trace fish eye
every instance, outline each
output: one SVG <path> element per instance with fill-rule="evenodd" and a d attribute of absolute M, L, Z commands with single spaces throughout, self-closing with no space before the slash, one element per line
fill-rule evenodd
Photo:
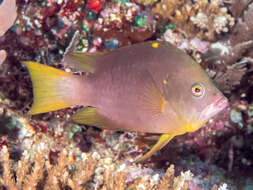
<path fill-rule="evenodd" d="M 205 93 L 205 88 L 203 84 L 199 82 L 197 82 L 193 84 L 191 88 L 192 95 L 195 97 L 202 97 Z"/>

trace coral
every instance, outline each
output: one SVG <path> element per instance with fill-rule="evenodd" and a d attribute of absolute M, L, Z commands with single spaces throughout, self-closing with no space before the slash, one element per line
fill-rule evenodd
<path fill-rule="evenodd" d="M 253 2 L 251 1 L 253 0 L 231 0 L 227 2 L 230 4 L 229 9 L 230 10 L 232 14 L 236 21 L 239 17 L 241 17 L 245 9 L 247 9 L 248 5 Z"/>
<path fill-rule="evenodd" d="M 231 65 L 235 63 L 243 54 L 253 46 L 252 30 L 253 26 L 252 18 L 253 14 L 253 3 L 251 3 L 248 7 L 243 13 L 243 16 L 241 20 L 240 18 L 232 31 L 232 32 L 228 39 L 224 41 L 221 42 L 217 42 L 222 44 L 221 49 L 214 44 L 212 49 L 219 49 L 220 60 L 226 64 Z M 238 37 L 237 33 L 241 33 L 240 37 Z M 227 49 L 226 51 L 222 51 L 223 49 Z"/>
<path fill-rule="evenodd" d="M 57 164 L 53 165 L 48 161 L 44 157 L 43 151 L 37 152 L 33 160 L 31 162 L 28 154 L 25 153 L 17 164 L 15 172 L 16 174 L 15 178 L 12 170 L 11 161 L 9 157 L 9 153 L 7 147 L 4 145 L 0 153 L 0 158 L 4 168 L 2 178 L 0 178 L 1 185 L 8 189 L 12 190 L 19 189 L 41 189 L 45 189 L 56 190 L 61 189 L 67 186 L 77 190 L 83 189 L 82 185 L 88 181 L 93 173 L 95 168 L 96 162 L 91 157 L 83 158 L 80 162 L 77 168 L 73 171 L 71 169 L 71 165 L 76 164 L 76 162 L 73 162 L 73 158 L 69 157 L 68 153 L 64 149 L 60 154 L 57 160 Z"/>
<path fill-rule="evenodd" d="M 234 24 L 234 20 L 232 16 L 227 12 L 227 8 L 221 6 L 218 0 L 211 0 L 210 2 L 207 0 L 202 0 L 193 2 L 189 0 L 172 0 L 174 1 L 166 0 L 162 0 L 160 3 L 156 4 L 156 7 L 152 9 L 152 12 L 161 15 L 164 19 L 168 19 L 175 24 L 177 30 L 179 30 L 187 36 L 188 38 L 197 37 L 204 39 L 213 40 L 215 39 L 217 34 L 224 32 L 228 32 L 229 28 L 231 28 Z"/>
<path fill-rule="evenodd" d="M 0 50 L 0 67 L 1 65 L 4 61 L 6 59 L 7 55 L 5 50 Z"/>
<path fill-rule="evenodd" d="M 103 5 L 101 0 L 90 0 L 89 2 L 88 0 L 87 6 L 88 8 L 97 13 L 103 8 Z"/>
<path fill-rule="evenodd" d="M 182 172 L 180 176 L 176 177 L 174 176 L 175 174 L 174 167 L 172 164 L 167 170 L 160 183 L 157 189 L 160 190 L 187 190 L 188 188 L 188 182 L 192 179 L 193 175 L 190 171 L 184 172 L 184 173 Z"/>
<path fill-rule="evenodd" d="M 183 37 L 182 34 L 175 30 L 169 29 L 167 29 L 164 33 L 162 37 L 162 39 L 169 42 L 174 45 L 178 48 L 185 51 L 191 55 L 198 63 L 201 63 L 202 59 L 201 60 L 201 55 L 207 52 L 209 48 L 210 44 L 208 41 L 206 41 L 202 40 L 197 37 L 196 37 L 192 39 L 188 39 Z"/>
<path fill-rule="evenodd" d="M 117 172 L 113 171 L 109 168 L 105 170 L 104 175 L 104 184 L 101 190 L 123 190 L 125 189 L 127 185 L 125 181 L 126 181 L 127 177 L 128 174 L 125 172 Z"/>
<path fill-rule="evenodd" d="M 135 0 L 137 4 L 138 3 L 141 4 L 145 6 L 151 6 L 157 2 L 157 0 Z"/>
<path fill-rule="evenodd" d="M 98 18 L 98 22 L 95 23 L 93 33 L 92 35 L 94 39 L 101 38 L 100 49 L 102 44 L 107 49 L 114 49 L 107 45 L 109 43 L 111 44 L 112 41 L 118 41 L 111 47 L 119 47 L 128 45 L 134 42 L 140 42 L 152 37 L 155 31 L 156 22 L 153 19 L 152 15 L 149 10 L 141 10 L 139 6 L 132 2 L 112 2 L 107 4 L 107 5 L 101 12 Z M 113 28 L 115 30 L 110 30 Z"/>
<path fill-rule="evenodd" d="M 5 117 L 12 118 L 12 122 L 6 124 L 11 128 L 12 125 L 17 126 L 19 130 L 16 137 L 15 146 L 7 140 L 1 141 L 0 162 L 3 168 L 1 174 L 0 187 L 13 190 L 18 189 L 87 189 L 120 190 L 128 188 L 133 189 L 164 190 L 168 188 L 182 190 L 194 184 L 194 178 L 190 171 L 183 172 L 178 176 L 176 176 L 174 167 L 172 164 L 166 172 L 154 170 L 145 166 L 135 164 L 130 162 L 133 158 L 132 152 L 126 153 L 135 147 L 133 143 L 134 136 L 129 133 L 120 135 L 114 134 L 108 134 L 104 137 L 100 137 L 100 133 L 92 128 L 89 128 L 86 135 L 90 137 L 94 147 L 88 153 L 82 152 L 74 142 L 80 133 L 84 135 L 78 126 L 73 126 L 68 124 L 65 129 L 59 121 L 42 122 L 30 121 L 17 115 L 13 115 L 14 113 L 6 108 Z M 22 155 L 18 156 L 14 156 L 18 150 L 22 150 Z M 3 123 L 0 123 L 1 127 L 5 127 Z"/>
<path fill-rule="evenodd" d="M 145 189 L 149 190 L 164 189 L 178 189 L 203 190 L 209 189 L 216 190 L 226 189 L 235 190 L 239 184 L 241 188 L 252 189 L 252 172 L 253 158 L 252 149 L 253 121 L 252 117 L 253 113 L 253 83 L 252 18 L 252 0 L 207 0 L 164 0 L 160 1 L 152 0 L 92 0 L 88 1 L 76 0 L 49 0 L 28 1 L 18 0 L 17 4 L 18 16 L 14 26 L 0 38 L 0 50 L 4 49 L 8 55 L 7 59 L 0 65 L 0 146 L 1 152 L 0 183 L 0 189 L 86 189 Z M 176 137 L 167 146 L 148 161 L 138 164 L 131 162 L 146 149 L 150 148 L 155 141 L 149 141 L 142 138 L 139 143 L 137 134 L 132 132 L 116 132 L 108 134 L 96 128 L 77 125 L 69 122 L 71 115 L 80 108 L 65 109 L 50 113 L 33 116 L 28 116 L 27 112 L 32 102 L 32 95 L 31 82 L 27 72 L 20 62 L 26 60 L 32 60 L 80 74 L 68 65 L 59 64 L 66 52 L 74 49 L 80 52 L 91 52 L 111 50 L 123 46 L 147 40 L 161 39 L 169 41 L 189 54 L 206 69 L 218 86 L 230 99 L 231 108 L 210 121 L 205 126 L 196 132 Z M 236 24 L 232 28 L 233 22 L 230 13 L 234 18 Z M 1 1 L 2 5 L 9 0 Z M 207 27 L 206 21 L 210 23 Z"/>
<path fill-rule="evenodd" d="M 218 84 L 219 90 L 220 88 L 223 92 L 228 94 L 229 93 L 237 87 L 240 83 L 243 77 L 247 72 L 247 69 L 246 64 L 243 60 L 243 62 L 239 62 L 234 64 L 231 66 L 226 66 L 226 71 L 217 73 L 214 78 L 215 82 Z"/>
<path fill-rule="evenodd" d="M 239 18 L 235 26 L 228 37 L 211 45 L 208 52 L 204 56 L 203 60 L 211 67 L 211 70 L 216 70 L 216 73 L 211 74 L 213 79 L 217 83 L 219 88 L 225 93 L 229 93 L 237 87 L 242 81 L 243 77 L 247 75 L 253 67 L 253 62 L 251 53 L 253 46 L 253 24 L 252 20 L 253 12 L 253 2 L 242 12 L 242 18 Z M 240 36 L 237 35 L 240 34 Z"/>
<path fill-rule="evenodd" d="M 177 32 L 170 29 L 166 30 L 163 36 L 162 36 L 164 40 L 170 42 L 170 43 L 175 45 L 176 46 L 180 49 L 188 51 L 192 50 L 196 52 L 202 53 L 206 53 L 208 51 L 210 44 L 208 41 L 203 41 L 196 37 L 190 40 L 188 39 L 183 38 L 181 34 Z"/>
<path fill-rule="evenodd" d="M 59 155 L 56 164 L 52 165 L 49 160 L 46 160 L 43 152 L 37 152 L 33 160 L 30 160 L 29 154 L 25 152 L 17 164 L 12 166 L 9 153 L 7 146 L 3 146 L 0 153 L 0 157 L 3 168 L 3 174 L 0 180 L 1 186 L 11 190 L 24 189 L 43 189 L 47 190 L 48 189 L 57 190 L 64 189 L 68 186 L 72 189 L 78 190 L 85 189 L 85 184 L 91 179 L 94 174 L 95 168 L 97 162 L 90 156 L 86 157 L 84 153 L 78 163 L 67 151 L 63 149 Z M 118 171 L 114 169 L 107 168 L 104 172 L 102 190 L 123 190 L 127 187 L 134 189 L 150 189 L 163 190 L 167 189 L 176 190 L 186 190 L 188 187 L 188 182 L 191 181 L 193 176 L 190 171 L 182 172 L 180 176 L 176 177 L 175 176 L 174 166 L 172 165 L 167 170 L 164 176 L 158 183 L 157 187 L 151 188 L 152 186 L 149 181 L 145 181 L 143 177 L 140 181 L 139 177 L 130 183 L 127 183 L 127 179 L 130 175 L 129 171 Z M 73 164 L 77 166 L 73 170 Z M 14 173 L 16 174 L 14 178 Z"/>

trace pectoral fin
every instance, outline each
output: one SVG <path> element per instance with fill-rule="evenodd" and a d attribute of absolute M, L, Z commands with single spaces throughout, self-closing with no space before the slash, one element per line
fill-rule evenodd
<path fill-rule="evenodd" d="M 140 93 L 140 102 L 142 103 L 145 110 L 146 111 L 151 113 L 151 115 L 155 116 L 159 115 L 164 112 L 165 107 L 167 103 L 161 92 L 157 86 L 151 74 L 147 71 L 144 75 L 143 73 L 143 78 L 146 80 L 143 82 L 142 93 Z"/>
<path fill-rule="evenodd" d="M 144 155 L 140 158 L 135 161 L 136 162 L 140 162 L 148 158 L 157 151 L 164 147 L 174 136 L 175 135 L 167 134 L 163 134 L 159 139 L 157 143 L 152 147 L 150 151 L 149 151 Z"/>

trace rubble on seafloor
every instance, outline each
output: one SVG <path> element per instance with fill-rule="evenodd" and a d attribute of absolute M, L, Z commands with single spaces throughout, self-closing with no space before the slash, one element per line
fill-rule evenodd
<path fill-rule="evenodd" d="M 43 0 L 33 1 L 17 0 L 15 10 L 1 9 L 5 3 L 14 3 L 10 0 L 1 0 L 0 5 L 0 17 L 2 13 L 10 20 L 3 19 L 9 26 L 0 31 L 4 35 L 0 37 L 0 143 L 1 150 L 0 155 L 1 168 L 0 189 L 83 189 L 172 189 L 180 190 L 187 189 L 196 190 L 253 189 L 252 171 L 253 161 L 253 76 L 253 34 L 253 26 L 252 22 L 253 4 L 252 0 L 201 0 L 197 1 L 185 0 L 135 0 L 91 0 L 87 1 L 79 0 L 75 1 L 67 0 Z M 22 66 L 21 61 L 32 60 L 80 74 L 69 66 L 61 63 L 66 51 L 90 52 L 107 51 L 131 44 L 154 39 L 165 40 L 175 45 L 193 57 L 207 72 L 221 90 L 230 99 L 230 107 L 217 117 L 211 120 L 203 127 L 195 132 L 176 137 L 163 149 L 146 162 L 138 164 L 132 163 L 135 158 L 148 150 L 155 141 L 150 138 L 127 132 L 118 132 L 106 134 L 97 128 L 77 125 L 70 122 L 70 117 L 79 108 L 71 108 L 31 117 L 26 114 L 32 102 L 32 86 L 26 69 Z M 5 26 L 0 18 L 0 27 Z M 6 32 L 16 19 L 14 25 Z"/>

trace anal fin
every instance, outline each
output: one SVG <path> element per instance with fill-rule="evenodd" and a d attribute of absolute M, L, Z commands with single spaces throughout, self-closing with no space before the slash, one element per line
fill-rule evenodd
<path fill-rule="evenodd" d="M 175 135 L 168 134 L 165 134 L 161 135 L 161 136 L 156 144 L 144 155 L 140 158 L 135 161 L 136 162 L 140 162 L 147 159 L 148 158 L 152 155 L 157 151 L 164 147 L 174 136 Z"/>

